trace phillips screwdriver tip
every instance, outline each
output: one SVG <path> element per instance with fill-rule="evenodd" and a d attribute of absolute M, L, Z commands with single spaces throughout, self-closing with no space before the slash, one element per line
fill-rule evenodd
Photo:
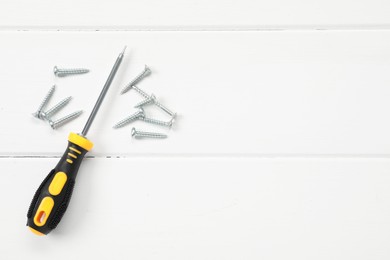
<path fill-rule="evenodd" d="M 124 48 L 122 52 L 121 51 L 121 55 L 123 55 L 127 47 L 128 46 L 124 46 Z"/>

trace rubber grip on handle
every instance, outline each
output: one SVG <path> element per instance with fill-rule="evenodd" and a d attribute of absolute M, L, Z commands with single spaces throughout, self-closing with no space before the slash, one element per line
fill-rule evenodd
<path fill-rule="evenodd" d="M 27 215 L 27 224 L 33 232 L 38 235 L 47 235 L 51 230 L 55 229 L 61 220 L 69 204 L 73 191 L 78 170 L 85 155 L 92 147 L 92 143 L 83 137 L 79 136 L 74 136 L 75 134 L 71 133 L 69 137 L 68 147 L 55 168 L 50 172 L 40 185 L 35 194 L 30 205 Z"/>

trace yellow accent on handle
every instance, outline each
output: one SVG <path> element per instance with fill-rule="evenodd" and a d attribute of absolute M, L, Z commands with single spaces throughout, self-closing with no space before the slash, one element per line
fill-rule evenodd
<path fill-rule="evenodd" d="M 50 194 L 54 196 L 56 196 L 61 193 L 62 190 L 67 180 L 67 176 L 66 173 L 62 172 L 57 172 L 50 184 L 49 188 L 48 189 Z"/>
<path fill-rule="evenodd" d="M 34 217 L 34 222 L 36 226 L 44 226 L 51 212 L 54 205 L 54 200 L 50 197 L 46 197 L 41 201 L 40 206 L 39 206 L 35 216 Z"/>
<path fill-rule="evenodd" d="M 77 156 L 71 153 L 68 153 L 68 156 L 73 157 L 71 158 L 77 159 Z"/>
<path fill-rule="evenodd" d="M 81 151 L 78 150 L 72 147 L 69 147 L 69 149 L 79 154 L 81 154 Z"/>
<path fill-rule="evenodd" d="M 71 164 L 73 163 L 73 161 L 69 159 L 66 159 L 67 162 Z"/>
<path fill-rule="evenodd" d="M 68 139 L 68 141 L 77 145 L 88 151 L 92 149 L 93 147 L 93 143 L 84 137 L 74 133 L 70 133 Z"/>
<path fill-rule="evenodd" d="M 41 236 L 43 236 L 46 235 L 30 227 L 28 228 L 36 235 Z"/>

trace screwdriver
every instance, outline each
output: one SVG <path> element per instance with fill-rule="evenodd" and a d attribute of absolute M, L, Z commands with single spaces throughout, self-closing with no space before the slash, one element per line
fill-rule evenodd
<path fill-rule="evenodd" d="M 124 56 L 126 45 L 123 50 L 119 55 L 104 86 L 92 111 L 81 134 L 70 133 L 68 139 L 68 145 L 65 152 L 56 166 L 47 176 L 40 185 L 35 194 L 30 205 L 27 215 L 27 225 L 34 234 L 42 236 L 47 234 L 57 227 L 68 207 L 72 194 L 78 170 L 86 153 L 92 149 L 93 143 L 84 136 L 86 136 L 93 121 L 112 82 Z"/>

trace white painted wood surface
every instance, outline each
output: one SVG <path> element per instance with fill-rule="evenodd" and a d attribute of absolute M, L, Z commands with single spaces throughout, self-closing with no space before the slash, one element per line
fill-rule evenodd
<path fill-rule="evenodd" d="M 4 226 L 0 238 L 0 259 L 202 259 L 355 259 L 389 259 L 390 145 L 388 116 L 390 93 L 390 33 L 389 2 L 380 0 L 279 1 L 193 1 L 45 1 L 5 1 L 0 3 L 0 171 L 4 180 L 0 195 L 4 207 L 0 219 Z M 128 45 L 127 55 L 88 136 L 97 145 L 82 165 L 70 207 L 59 227 L 46 238 L 35 237 L 25 227 L 27 209 L 36 188 L 62 154 L 69 131 L 81 131 L 117 55 L 124 45 Z M 176 128 L 170 131 L 140 123 L 134 124 L 141 129 L 168 132 L 169 139 L 160 141 L 135 141 L 130 138 L 131 126 L 116 131 L 111 128 L 114 123 L 134 111 L 132 106 L 142 99 L 134 92 L 119 96 L 121 88 L 142 69 L 145 63 L 152 68 L 153 74 L 138 85 L 147 92 L 153 93 L 179 114 Z M 51 84 L 59 85 L 50 105 L 69 95 L 75 97 L 59 116 L 82 108 L 86 112 L 77 120 L 56 131 L 31 116 Z M 51 72 L 54 66 L 87 66 L 92 72 L 84 76 L 56 79 Z M 164 118 L 164 114 L 149 110 L 155 117 Z"/>
<path fill-rule="evenodd" d="M 68 131 L 80 131 L 96 99 L 118 53 L 124 44 L 129 44 L 129 51 L 99 115 L 90 132 L 90 140 L 97 140 L 95 150 L 90 154 L 97 156 L 121 156 L 141 154 L 182 155 L 281 155 L 372 155 L 388 156 L 390 152 L 390 122 L 386 120 L 390 105 L 390 74 L 386 72 L 390 66 L 390 32 L 320 31 L 314 32 L 175 32 L 168 33 L 156 32 L 67 33 L 51 32 L 33 33 L 29 32 L 3 33 L 0 51 L 2 59 L 8 61 L 1 64 L 1 83 L 6 92 L 0 98 L 2 106 L 0 113 L 3 123 L 0 138 L 3 144 L 0 148 L 1 155 L 61 155 Z M 132 91 L 120 97 L 119 93 L 123 86 L 142 70 L 144 64 L 150 65 L 154 73 L 138 85 L 146 91 L 157 94 L 165 104 L 178 112 L 177 128 L 169 132 L 169 139 L 161 142 L 149 141 L 142 142 L 131 140 L 130 135 L 131 126 L 113 131 L 112 126 L 122 118 L 136 111 L 133 107 L 141 98 Z M 56 131 L 30 116 L 53 82 L 59 86 L 51 104 L 71 94 L 75 98 L 59 115 L 82 109 L 86 112 L 81 118 Z M 63 79 L 54 79 L 52 68 L 54 64 L 65 66 L 86 66 L 92 70 L 88 75 Z M 165 115 L 154 108 L 152 116 L 167 120 Z M 136 123 L 139 128 L 166 131 L 141 123 Z"/>
<path fill-rule="evenodd" d="M 3 259 L 59 259 L 84 259 L 88 258 L 109 259 L 310 259 L 388 259 L 388 250 L 390 225 L 388 220 L 390 216 L 390 177 L 388 170 L 390 163 L 389 159 L 265 159 L 223 158 L 215 159 L 193 158 L 152 158 L 145 157 L 120 159 L 87 159 L 82 166 L 71 204 L 66 215 L 56 231 L 44 238 L 39 238 L 29 233 L 23 225 L 25 221 L 25 211 L 35 187 L 46 174 L 45 169 L 56 163 L 57 159 L 1 159 L 0 168 L 6 188 L 0 189 L 0 193 L 6 213 L 1 215 L 2 223 L 7 223 L 3 229 L 1 250 Z M 15 180 L 18 175 L 19 183 L 8 181 Z M 10 197 L 11 187 L 15 195 Z"/>
<path fill-rule="evenodd" d="M 256 0 L 185 0 L 175 0 L 157 1 L 153 0 L 137 1 L 116 0 L 104 1 L 85 0 L 81 1 L 73 0 L 61 1 L 38 0 L 33 2 L 26 0 L 13 1 L 9 0 L 2 0 L 0 11 L 0 26 L 7 29 L 34 29 L 38 28 L 53 29 L 71 29 L 75 30 L 86 29 L 109 29 L 116 30 L 120 29 L 141 30 L 190 30 L 249 29 L 253 30 L 262 29 L 311 28 L 321 29 L 328 28 L 389 28 L 390 22 L 388 1 L 382 0 L 295 0 L 291 1 L 285 0 L 262 1 Z"/>

